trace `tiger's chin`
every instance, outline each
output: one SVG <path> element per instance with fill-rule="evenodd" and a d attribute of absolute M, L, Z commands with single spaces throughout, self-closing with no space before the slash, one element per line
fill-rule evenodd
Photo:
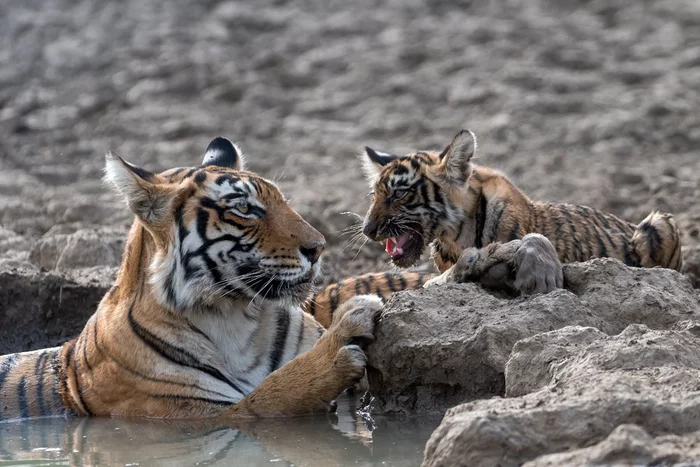
<path fill-rule="evenodd" d="M 276 301 L 301 302 L 306 299 L 313 290 L 314 286 L 314 281 L 318 273 L 315 267 L 304 275 L 291 279 L 280 279 L 273 276 L 266 280 L 261 280 L 251 287 L 253 295 L 248 298 L 252 299 L 259 298 L 265 300 Z"/>

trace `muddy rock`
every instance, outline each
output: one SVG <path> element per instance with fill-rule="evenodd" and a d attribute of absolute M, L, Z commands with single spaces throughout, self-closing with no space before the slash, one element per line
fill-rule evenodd
<path fill-rule="evenodd" d="M 546 455 L 524 464 L 523 467 L 558 467 L 564 465 L 609 465 L 613 464 L 619 466 L 656 465 L 666 465 L 697 462 L 700 457 L 700 432 L 694 432 L 682 436 L 670 435 L 654 438 L 645 430 L 637 425 L 631 424 L 624 424 L 619 426 L 604 440 L 593 446 L 575 450 L 571 452 Z"/>
<path fill-rule="evenodd" d="M 39 272 L 35 270 L 15 269 L 0 270 L 0 337 L 0 355 L 8 353 L 31 350 L 59 345 L 80 333 L 88 318 L 94 313 L 99 302 L 113 282 L 115 268 L 101 268 L 79 270 L 70 274 L 55 272 Z"/>
<path fill-rule="evenodd" d="M 557 331 L 539 334 L 532 337 L 519 341 L 515 344 L 505 369 L 506 396 L 510 397 L 528 394 L 535 391 L 548 384 L 552 378 L 551 372 L 553 362 L 562 361 L 582 348 L 607 335 L 592 327 L 567 327 Z"/>
<path fill-rule="evenodd" d="M 684 248 L 684 266 L 683 271 L 689 278 L 694 287 L 699 288 L 700 286 L 700 246 L 689 247 Z"/>
<path fill-rule="evenodd" d="M 386 412 L 440 412 L 460 402 L 503 394 L 505 389 L 504 370 L 513 345 L 523 338 L 574 323 L 581 326 L 603 327 L 605 323 L 593 316 L 573 293 L 563 290 L 531 298 L 510 299 L 493 296 L 475 284 L 449 284 L 438 289 L 404 292 L 390 299 L 375 334 L 376 340 L 368 349 L 370 390 L 375 398 L 375 410 Z"/>
<path fill-rule="evenodd" d="M 686 323 L 685 330 L 673 331 L 652 330 L 643 325 L 632 325 L 617 336 L 596 335 L 588 328 L 567 328 L 553 331 L 517 344 L 508 366 L 508 382 L 527 371 L 527 351 L 540 347 L 542 352 L 531 351 L 535 367 L 533 371 L 548 383 L 535 392 L 519 397 L 481 400 L 461 405 L 449 410 L 426 446 L 424 466 L 458 465 L 490 465 L 515 466 L 542 456 L 586 447 L 603 441 L 619 425 L 636 424 L 652 436 L 687 435 L 700 429 L 700 340 Z M 620 457 L 618 461 L 635 462 L 634 446 L 629 447 L 629 457 Z M 569 340 L 575 343 L 567 349 L 561 345 Z M 549 366 L 547 373 L 536 367 L 545 364 Z M 618 443 L 622 435 L 618 432 L 612 439 Z M 546 354 L 552 359 L 546 364 Z"/>
<path fill-rule="evenodd" d="M 531 297 L 508 298 L 495 295 L 474 284 L 450 284 L 443 287 L 401 293 L 389 300 L 376 332 L 376 341 L 368 348 L 370 388 L 375 398 L 374 409 L 379 412 L 440 412 L 457 403 L 507 394 L 506 365 L 516 342 L 546 332 L 570 326 L 592 327 L 573 339 L 563 334 L 559 346 L 547 344 L 549 355 L 543 355 L 541 364 L 530 352 L 524 360 L 533 359 L 532 373 L 511 383 L 512 391 L 523 393 L 548 384 L 548 358 L 568 352 L 605 335 L 618 334 L 632 323 L 642 323 L 653 329 L 667 329 L 683 319 L 700 319 L 700 306 L 694 290 L 686 277 L 676 272 L 662 269 L 645 270 L 627 267 L 615 260 L 602 259 L 565 266 L 565 282 L 568 289 Z"/>
<path fill-rule="evenodd" d="M 678 321 L 679 317 L 687 316 L 700 310 L 691 282 L 687 277 L 673 270 L 661 268 L 629 268 L 619 261 L 612 259 L 599 259 L 591 261 L 564 266 L 565 288 L 576 294 L 584 305 L 612 327 L 607 329 L 598 328 L 605 333 L 619 333 L 630 323 L 643 323 L 654 329 L 666 329 Z"/>

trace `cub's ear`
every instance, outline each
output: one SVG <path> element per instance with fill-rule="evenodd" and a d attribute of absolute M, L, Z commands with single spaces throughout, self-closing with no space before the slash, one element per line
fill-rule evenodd
<path fill-rule="evenodd" d="M 244 170 L 244 159 L 242 151 L 233 143 L 229 139 L 222 137 L 215 137 L 210 143 L 206 149 L 202 163 L 202 166 L 212 165 L 239 170 Z"/>
<path fill-rule="evenodd" d="M 436 167 L 439 174 L 444 181 L 450 184 L 462 184 L 466 182 L 471 175 L 472 169 L 471 160 L 475 153 L 476 149 L 476 137 L 472 131 L 466 129 L 461 131 L 454 137 L 452 141 L 442 152 L 439 156 L 440 164 Z"/>
<path fill-rule="evenodd" d="M 375 184 L 377 178 L 387 164 L 398 158 L 398 156 L 377 151 L 369 147 L 365 147 L 364 151 L 359 156 L 361 160 L 364 173 L 371 186 Z"/>
<path fill-rule="evenodd" d="M 112 186 L 123 198 L 129 207 L 140 219 L 149 224 L 161 222 L 168 218 L 172 202 L 176 194 L 176 190 L 172 185 L 163 182 L 159 176 L 129 163 L 113 152 L 107 152 L 106 158 L 104 182 Z"/>

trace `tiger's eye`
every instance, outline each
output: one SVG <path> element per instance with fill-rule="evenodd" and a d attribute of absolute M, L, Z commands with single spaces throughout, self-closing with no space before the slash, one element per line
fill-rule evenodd
<path fill-rule="evenodd" d="M 236 205 L 235 206 L 234 208 L 238 211 L 243 214 L 247 214 L 249 210 L 249 205 L 246 203 L 240 203 Z"/>

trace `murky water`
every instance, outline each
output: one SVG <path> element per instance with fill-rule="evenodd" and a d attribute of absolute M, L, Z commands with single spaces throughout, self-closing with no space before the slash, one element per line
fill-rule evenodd
<path fill-rule="evenodd" d="M 130 421 L 114 419 L 41 419 L 0 424 L 0 465 L 109 465 L 132 466 L 191 466 L 195 465 L 288 466 L 404 466 L 421 465 L 424 444 L 439 423 L 439 418 L 407 418 L 377 417 L 367 421 L 355 413 L 355 400 L 344 396 L 339 401 L 337 414 L 324 416 L 270 420 L 260 420 L 229 426 L 219 424 L 164 421 Z"/>

